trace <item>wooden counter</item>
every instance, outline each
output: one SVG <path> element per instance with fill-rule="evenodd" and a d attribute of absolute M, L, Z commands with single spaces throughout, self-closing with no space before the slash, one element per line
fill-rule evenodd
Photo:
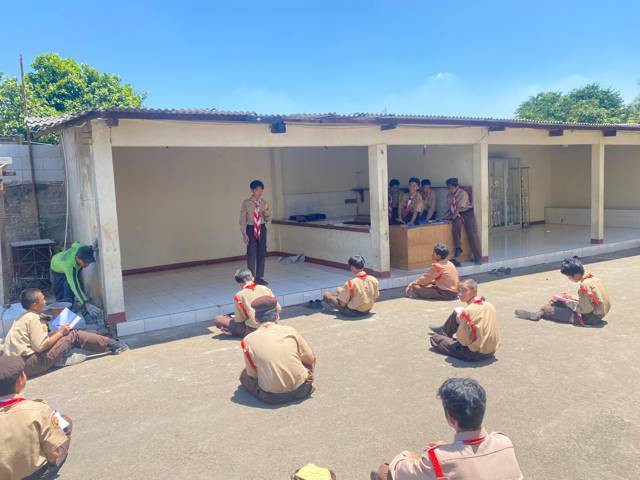
<path fill-rule="evenodd" d="M 452 229 L 452 224 L 436 224 L 432 225 L 421 225 L 410 228 L 396 225 L 389 225 L 390 261 L 391 267 L 408 270 L 423 269 L 432 262 L 431 258 L 434 246 L 438 243 L 444 243 L 449 249 L 451 258 L 454 252 Z M 463 226 L 461 238 L 463 253 L 458 260 L 467 260 L 471 258 L 471 252 L 464 227 Z"/>

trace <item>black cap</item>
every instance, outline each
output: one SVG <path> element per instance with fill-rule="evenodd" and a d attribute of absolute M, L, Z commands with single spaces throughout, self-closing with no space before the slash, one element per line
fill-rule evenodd
<path fill-rule="evenodd" d="M 446 185 L 449 186 L 458 186 L 459 184 L 458 178 L 457 177 L 453 177 L 446 180 Z"/>
<path fill-rule="evenodd" d="M 265 295 L 255 299 L 251 304 L 251 306 L 256 313 L 265 312 L 276 308 L 277 304 L 277 299 L 274 297 L 269 295 Z"/>
<path fill-rule="evenodd" d="M 0 357 L 0 388 L 5 389 L 4 387 L 12 387 L 25 369 L 25 363 L 21 356 L 17 355 L 14 356 L 2 355 Z"/>
<path fill-rule="evenodd" d="M 90 246 L 83 246 L 78 249 L 76 256 L 78 257 L 84 262 L 88 264 L 95 263 L 96 260 L 95 260 L 93 248 Z"/>

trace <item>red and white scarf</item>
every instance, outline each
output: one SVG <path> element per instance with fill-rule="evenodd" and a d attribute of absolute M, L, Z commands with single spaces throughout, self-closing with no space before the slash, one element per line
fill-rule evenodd
<path fill-rule="evenodd" d="M 261 224 L 262 220 L 260 212 L 259 204 L 260 203 L 256 202 L 256 206 L 254 210 L 253 217 L 253 226 L 254 224 L 253 232 L 255 239 L 259 241 L 260 240 L 261 230 Z"/>

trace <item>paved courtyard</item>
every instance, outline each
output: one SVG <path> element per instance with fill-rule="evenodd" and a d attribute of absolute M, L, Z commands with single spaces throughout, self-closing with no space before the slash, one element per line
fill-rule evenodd
<path fill-rule="evenodd" d="M 32 398 L 42 397 L 75 420 L 70 457 L 61 473 L 64 479 L 154 478 L 285 480 L 295 468 L 310 462 L 333 468 L 340 480 L 368 479 L 370 469 L 404 449 L 422 449 L 429 441 L 452 438 L 435 393 L 442 380 L 452 376 L 472 376 L 481 381 L 488 393 L 487 429 L 501 431 L 512 437 L 525 479 L 637 479 L 640 462 L 640 373 L 639 320 L 640 255 L 636 250 L 590 259 L 589 269 L 608 284 L 613 305 L 606 328 L 584 329 L 547 322 L 529 322 L 513 318 L 514 308 L 540 306 L 552 293 L 576 290 L 557 270 L 556 265 L 518 270 L 508 277 L 480 276 L 482 294 L 497 306 L 504 342 L 493 364 L 469 365 L 434 354 L 427 349 L 427 324 L 443 321 L 457 302 L 436 303 L 403 298 L 400 289 L 385 292 L 371 319 L 347 321 L 299 307 L 285 308 L 283 322 L 296 327 L 307 339 L 317 355 L 317 390 L 311 400 L 277 408 L 261 406 L 236 386 L 243 363 L 239 342 L 210 332 L 203 323 L 127 339 L 134 348 L 122 356 L 97 359 L 32 380 L 26 392 Z"/>

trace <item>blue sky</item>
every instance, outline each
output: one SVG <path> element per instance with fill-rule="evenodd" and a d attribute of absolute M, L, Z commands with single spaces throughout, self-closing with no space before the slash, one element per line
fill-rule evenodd
<path fill-rule="evenodd" d="M 161 2 L 112 1 L 94 2 L 67 0 L 63 2 L 24 2 L 16 13 L 25 12 L 26 18 L 4 19 L 0 71 L 15 76 L 18 72 L 18 53 L 23 52 L 27 64 L 40 52 L 56 52 L 122 77 L 124 81 L 148 93 L 146 104 L 151 107 L 215 108 L 273 113 L 318 112 L 381 112 L 509 117 L 521 101 L 541 90 L 568 90 L 594 81 L 619 89 L 627 102 L 640 94 L 640 1 L 488 1 L 311 1 Z"/>

